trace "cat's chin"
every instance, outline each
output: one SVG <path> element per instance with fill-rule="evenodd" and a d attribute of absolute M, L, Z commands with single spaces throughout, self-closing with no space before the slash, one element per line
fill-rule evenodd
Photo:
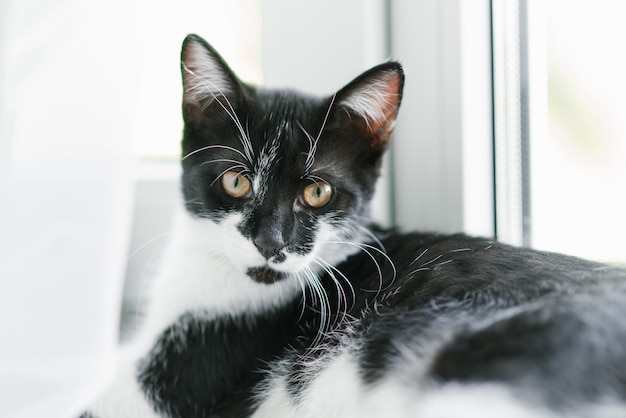
<path fill-rule="evenodd" d="M 275 283 L 284 279 L 288 276 L 286 275 L 288 274 L 277 271 L 266 266 L 261 267 L 252 267 L 247 269 L 247 275 L 257 282 L 266 284 L 270 284 Z"/>

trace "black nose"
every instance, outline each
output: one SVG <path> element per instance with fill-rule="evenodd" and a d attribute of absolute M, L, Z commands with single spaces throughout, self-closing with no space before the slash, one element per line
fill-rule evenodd
<path fill-rule="evenodd" d="M 278 254 L 281 249 L 285 247 L 285 242 L 281 232 L 275 231 L 261 231 L 253 240 L 254 244 L 262 255 L 267 259 L 268 259 Z"/>

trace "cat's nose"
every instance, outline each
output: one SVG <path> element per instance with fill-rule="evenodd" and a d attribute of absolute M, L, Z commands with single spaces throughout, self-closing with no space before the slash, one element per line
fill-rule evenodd
<path fill-rule="evenodd" d="M 281 249 L 286 246 L 282 233 L 275 231 L 269 233 L 263 233 L 259 234 L 253 239 L 253 243 L 265 259 L 269 259 L 274 256 L 278 254 Z"/>

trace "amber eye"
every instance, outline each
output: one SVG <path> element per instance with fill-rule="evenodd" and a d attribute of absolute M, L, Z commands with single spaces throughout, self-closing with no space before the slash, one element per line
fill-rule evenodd
<path fill-rule="evenodd" d="M 250 180 L 243 175 L 234 171 L 230 171 L 225 173 L 222 177 L 222 186 L 225 192 L 230 196 L 234 198 L 241 198 L 246 196 L 251 189 L 251 185 Z"/>
<path fill-rule="evenodd" d="M 304 203 L 310 207 L 315 208 L 320 208 L 326 205 L 331 200 L 333 192 L 332 193 L 332 188 L 328 183 L 322 182 L 316 182 L 307 186 L 304 190 L 302 196 Z"/>

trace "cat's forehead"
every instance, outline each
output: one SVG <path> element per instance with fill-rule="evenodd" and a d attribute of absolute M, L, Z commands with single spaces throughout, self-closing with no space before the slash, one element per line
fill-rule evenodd
<path fill-rule="evenodd" d="M 285 132 L 291 130 L 301 130 L 301 127 L 305 127 L 315 123 L 319 123 L 320 115 L 324 107 L 324 99 L 293 90 L 281 89 L 255 88 L 252 95 L 252 106 L 249 107 L 252 119 L 264 129 L 270 129 L 280 132 Z"/>
<path fill-rule="evenodd" d="M 275 88 L 259 86 L 250 87 L 251 96 L 254 97 L 264 110 L 280 110 L 288 114 L 296 114 L 300 112 L 319 108 L 327 99 L 294 89 L 286 88 Z"/>
<path fill-rule="evenodd" d="M 262 154 L 275 156 L 278 149 L 285 152 L 293 151 L 297 153 L 314 146 L 319 139 L 324 128 L 324 110 L 328 105 L 324 99 L 300 93 L 292 90 L 257 89 L 252 97 L 251 105 L 247 107 L 247 118 L 250 122 L 250 133 L 254 147 Z"/>

